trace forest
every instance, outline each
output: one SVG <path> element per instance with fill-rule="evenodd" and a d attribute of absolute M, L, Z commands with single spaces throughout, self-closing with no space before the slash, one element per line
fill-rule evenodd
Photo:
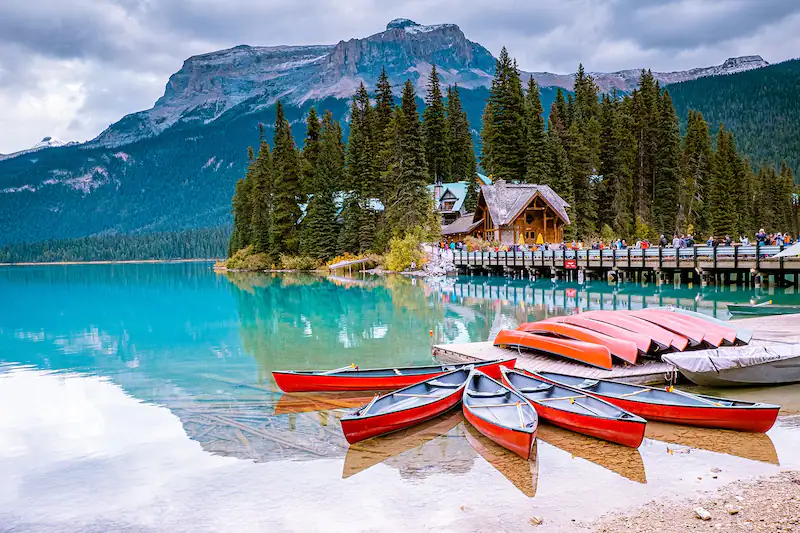
<path fill-rule="evenodd" d="M 797 231 L 793 201 L 796 185 L 792 168 L 784 162 L 778 170 L 769 162 L 756 165 L 739 151 L 734 134 L 721 123 L 713 136 L 703 114 L 689 109 L 683 136 L 669 90 L 663 90 L 650 72 L 642 70 L 638 86 L 631 94 L 601 94 L 591 76 L 579 65 L 573 92 L 558 91 L 548 114 L 542 107 L 539 88 L 531 78 L 524 89 L 516 61 L 503 49 L 498 59 L 495 74 L 483 114 L 479 149 L 481 169 L 495 180 L 548 184 L 571 205 L 567 238 L 587 240 L 604 238 L 657 239 L 660 234 L 689 233 L 701 238 L 755 233 L 761 226 L 768 231 Z M 350 135 L 346 144 L 339 125 L 327 111 L 320 120 L 314 107 L 308 112 L 303 150 L 296 147 L 279 103 L 272 148 L 262 134 L 257 156 L 251 149 L 247 175 L 238 181 L 233 199 L 234 226 L 229 251 L 262 254 L 267 262 L 286 256 L 300 255 L 325 260 L 343 253 L 383 252 L 392 237 L 399 239 L 416 230 L 435 231 L 435 217 L 425 185 L 466 179 L 470 184 L 466 207 L 473 209 L 478 195 L 476 150 L 456 86 L 442 90 L 435 66 L 430 73 L 421 118 L 415 103 L 415 89 L 409 80 L 404 86 L 400 106 L 396 106 L 384 72 L 371 96 L 362 84 L 350 103 Z"/>
<path fill-rule="evenodd" d="M 0 247 L 0 263 L 40 262 L 105 261 L 189 259 L 208 259 L 225 257 L 231 233 L 230 227 L 215 227 L 217 228 L 193 229 L 184 231 L 143 234 L 91 236 L 82 238 L 54 240 L 34 243 L 20 243 Z"/>

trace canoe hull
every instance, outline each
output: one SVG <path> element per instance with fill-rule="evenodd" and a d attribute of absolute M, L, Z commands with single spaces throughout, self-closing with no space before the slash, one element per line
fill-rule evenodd
<path fill-rule="evenodd" d="M 767 305 L 763 306 L 739 304 L 730 304 L 726 307 L 730 313 L 734 315 L 764 316 L 790 314 L 795 314 L 800 313 L 800 306 L 781 306 L 777 305 L 771 306 Z"/>
<path fill-rule="evenodd" d="M 700 427 L 765 433 L 773 426 L 777 418 L 779 409 L 775 406 L 761 408 L 755 407 L 746 409 L 721 407 L 702 407 L 660 404 L 640 402 L 608 396 L 595 395 L 622 409 L 626 410 L 648 420 L 687 425 Z"/>
<path fill-rule="evenodd" d="M 639 312 L 641 313 L 661 316 L 658 320 L 676 320 L 702 332 L 704 341 L 714 344 L 718 346 L 725 345 L 733 345 L 736 341 L 736 331 L 732 328 L 726 326 L 722 326 L 714 322 L 678 313 L 675 313 L 661 309 L 655 308 L 645 308 Z"/>
<path fill-rule="evenodd" d="M 341 424 L 342 430 L 347 441 L 352 444 L 374 437 L 405 429 L 441 415 L 457 406 L 461 401 L 463 388 L 459 388 L 452 394 L 432 403 L 401 411 L 388 413 L 381 415 L 365 417 L 341 418 Z"/>
<path fill-rule="evenodd" d="M 353 372 L 352 375 L 329 375 L 274 371 L 273 376 L 278 387 L 285 392 L 365 391 L 391 391 L 418 383 L 445 374 L 449 370 L 438 370 L 429 373 L 421 374 L 370 376 L 358 376 L 357 372 Z M 486 374 L 496 379 L 500 379 L 500 366 L 514 368 L 517 359 L 506 360 L 483 363 L 475 363 L 474 366 Z M 453 365 L 454 368 L 464 368 L 466 364 Z"/>
<path fill-rule="evenodd" d="M 570 316 L 556 317 L 545 320 L 549 322 L 558 322 L 580 327 L 601 333 L 616 339 L 628 340 L 635 343 L 640 353 L 645 354 L 657 351 L 658 347 L 652 341 L 650 337 L 640 334 L 606 323 L 593 320 L 576 315 L 568 315 Z"/>
<path fill-rule="evenodd" d="M 532 449 L 536 438 L 536 431 L 530 432 L 515 431 L 512 429 L 493 424 L 473 414 L 468 406 L 463 406 L 463 412 L 465 419 L 482 434 L 499 445 L 513 452 L 526 460 L 530 458 Z"/>
<path fill-rule="evenodd" d="M 532 333 L 548 333 L 575 340 L 597 344 L 607 347 L 612 355 L 624 361 L 632 364 L 636 364 L 638 355 L 638 349 L 636 344 L 630 341 L 614 338 L 598 332 L 578 326 L 564 323 L 544 321 L 524 324 L 516 328 L 520 331 Z"/>
<path fill-rule="evenodd" d="M 648 336 L 663 350 L 673 347 L 679 351 L 685 350 L 689 341 L 684 337 L 675 334 L 661 327 L 636 317 L 611 311 L 591 311 L 580 314 L 580 316 L 620 327 L 638 333 L 644 334 Z"/>
<path fill-rule="evenodd" d="M 513 346 L 530 349 L 570 359 L 588 365 L 610 370 L 612 366 L 611 352 L 604 346 L 566 339 L 558 339 L 515 330 L 500 330 L 494 342 L 494 346 Z"/>

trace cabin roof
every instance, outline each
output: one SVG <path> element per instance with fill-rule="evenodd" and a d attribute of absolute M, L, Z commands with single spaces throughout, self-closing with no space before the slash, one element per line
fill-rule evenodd
<path fill-rule="evenodd" d="M 566 209 L 570 205 L 547 185 L 529 184 L 511 184 L 499 181 L 492 185 L 485 185 L 481 187 L 481 193 L 485 201 L 493 222 L 498 225 L 503 226 L 510 224 L 530 203 L 537 193 L 551 207 L 566 224 L 571 224 Z"/>
<path fill-rule="evenodd" d="M 470 213 L 460 217 L 450 224 L 443 227 L 441 231 L 443 235 L 450 235 L 468 233 L 478 226 L 482 221 L 482 219 L 475 222 L 473 222 L 474 213 Z"/>
<path fill-rule="evenodd" d="M 441 193 L 438 198 L 434 198 L 438 209 L 439 204 L 448 191 L 455 197 L 455 203 L 453 207 L 450 211 L 455 212 L 460 211 L 466 198 L 467 190 L 467 182 L 460 181 L 462 182 L 447 183 L 443 183 Z M 434 185 L 427 185 L 426 187 L 431 194 L 432 195 L 434 191 Z"/>

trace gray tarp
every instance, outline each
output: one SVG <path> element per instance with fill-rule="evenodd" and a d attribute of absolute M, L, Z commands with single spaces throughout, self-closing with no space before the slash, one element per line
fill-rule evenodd
<path fill-rule="evenodd" d="M 791 257 L 800 256 L 800 242 L 799 242 L 785 249 L 781 252 L 773 257 L 777 258 L 786 257 Z"/>
<path fill-rule="evenodd" d="M 717 372 L 721 370 L 736 368 L 744 368 L 787 358 L 800 357 L 800 344 L 790 345 L 728 347 L 684 353 L 663 354 L 662 359 L 678 368 L 697 373 L 708 372 Z"/>

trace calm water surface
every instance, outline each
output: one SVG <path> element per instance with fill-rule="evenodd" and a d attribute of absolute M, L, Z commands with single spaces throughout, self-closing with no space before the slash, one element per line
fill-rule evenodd
<path fill-rule="evenodd" d="M 0 267 L 0 532 L 121 532 L 534 531 L 529 518 L 544 515 L 547 524 L 570 529 L 573 523 L 656 498 L 712 489 L 731 480 L 800 466 L 800 386 L 736 391 L 736 396 L 777 401 L 786 406 L 777 426 L 764 436 L 651 424 L 641 449 L 632 450 L 542 425 L 534 462 L 521 461 L 476 433 L 457 412 L 389 437 L 349 446 L 340 434 L 339 416 L 370 399 L 369 394 L 281 395 L 271 381 L 270 370 L 282 368 L 333 368 L 355 362 L 363 367 L 430 363 L 430 343 L 489 340 L 501 329 L 526 321 L 587 308 L 630 308 L 674 304 L 727 318 L 726 303 L 754 301 L 799 302 L 793 291 L 621 285 L 511 282 L 498 278 L 463 278 L 424 282 L 400 278 L 322 279 L 314 276 L 216 275 L 207 264 Z"/>

